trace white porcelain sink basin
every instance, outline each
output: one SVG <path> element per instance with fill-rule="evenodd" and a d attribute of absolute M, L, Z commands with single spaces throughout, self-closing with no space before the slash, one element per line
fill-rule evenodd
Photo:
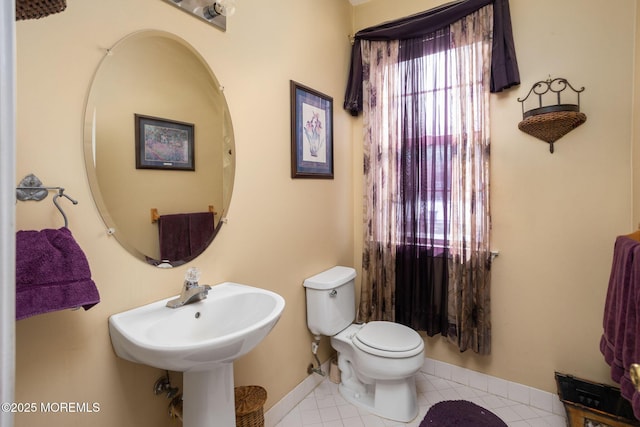
<path fill-rule="evenodd" d="M 118 356 L 127 360 L 173 371 L 206 370 L 223 363 L 230 362 L 252 350 L 271 330 L 278 321 L 285 306 L 284 299 L 278 294 L 262 289 L 230 282 L 226 282 L 212 287 L 206 299 L 177 308 L 167 308 L 165 303 L 173 297 L 113 315 L 109 319 L 109 330 L 114 349 Z"/>

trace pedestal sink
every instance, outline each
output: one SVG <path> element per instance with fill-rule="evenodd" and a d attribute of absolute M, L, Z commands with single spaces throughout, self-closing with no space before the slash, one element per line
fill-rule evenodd
<path fill-rule="evenodd" d="M 173 297 L 110 316 L 109 327 L 112 344 L 117 355 L 123 359 L 163 369 L 183 372 L 183 427 L 234 427 L 235 423 L 233 361 L 251 350 L 268 334 L 278 321 L 285 306 L 284 299 L 278 294 L 262 289 L 231 282 L 226 282 L 212 287 L 206 299 L 174 309 L 165 306 Z"/>

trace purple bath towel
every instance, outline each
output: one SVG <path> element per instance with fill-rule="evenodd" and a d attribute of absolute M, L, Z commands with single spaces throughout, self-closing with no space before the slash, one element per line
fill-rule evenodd
<path fill-rule="evenodd" d="M 88 262 L 84 253 L 75 240 L 67 227 L 57 229 L 47 229 L 39 231 L 17 231 L 16 236 L 16 319 L 20 320 L 28 317 L 53 311 L 81 307 L 87 310 L 99 302 L 100 296 L 92 278 Z"/>
<path fill-rule="evenodd" d="M 640 243 L 626 236 L 618 236 L 614 247 L 613 260 L 605 305 L 603 324 L 603 332 L 600 343 L 600 349 L 606 361 L 611 367 L 611 378 L 620 384 L 621 395 L 631 402 L 636 418 L 640 418 L 640 396 L 633 385 L 630 376 L 629 368 L 631 364 L 640 362 Z"/>

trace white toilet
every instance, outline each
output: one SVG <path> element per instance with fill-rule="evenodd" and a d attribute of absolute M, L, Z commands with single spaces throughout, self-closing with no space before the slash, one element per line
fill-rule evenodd
<path fill-rule="evenodd" d="M 424 341 L 416 331 L 403 325 L 385 321 L 375 321 L 364 324 L 354 324 L 355 316 L 355 281 L 356 273 L 353 268 L 337 266 L 305 280 L 308 327 L 318 340 L 320 335 L 331 336 L 331 346 L 338 352 L 338 366 L 341 372 L 340 392 L 346 400 L 375 414 L 395 421 L 406 422 L 413 420 L 418 412 L 415 375 L 424 364 Z"/>

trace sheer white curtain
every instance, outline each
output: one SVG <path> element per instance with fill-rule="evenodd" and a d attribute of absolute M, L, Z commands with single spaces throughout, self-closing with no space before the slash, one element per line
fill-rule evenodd
<path fill-rule="evenodd" d="M 449 338 L 463 351 L 469 349 L 481 354 L 489 354 L 491 346 L 490 297 L 490 269 L 491 257 L 490 250 L 489 169 L 490 144 L 489 93 L 493 18 L 491 6 L 487 6 L 453 24 L 451 30 L 453 48 L 449 52 L 454 55 L 456 78 L 460 92 L 457 98 L 459 112 L 455 114 L 452 157 L 452 175 L 450 251 L 448 296 Z"/>
<path fill-rule="evenodd" d="M 362 290 L 359 313 L 360 321 L 412 318 L 412 310 L 438 310 L 437 317 L 445 317 L 441 325 L 421 325 L 422 320 L 408 322 L 411 327 L 445 335 L 463 351 L 469 349 L 486 355 L 490 351 L 489 153 L 489 101 L 493 5 L 488 5 L 472 13 L 443 30 L 411 41 L 362 41 L 364 150 L 364 232 Z M 433 283 L 433 266 L 425 266 L 437 257 L 444 262 L 444 279 Z M 422 313 L 415 318 L 429 318 L 430 313 Z M 438 187 L 437 191 L 423 189 Z"/>
<path fill-rule="evenodd" d="M 398 41 L 362 41 L 362 52 L 363 64 L 366 70 L 363 89 L 364 161 L 364 230 L 362 283 L 367 283 L 362 288 L 358 317 L 360 321 L 379 320 L 394 321 L 395 263 L 398 184 L 397 179 L 397 157 L 400 147 L 399 134 L 398 105 L 399 89 L 401 85 L 398 75 Z"/>

